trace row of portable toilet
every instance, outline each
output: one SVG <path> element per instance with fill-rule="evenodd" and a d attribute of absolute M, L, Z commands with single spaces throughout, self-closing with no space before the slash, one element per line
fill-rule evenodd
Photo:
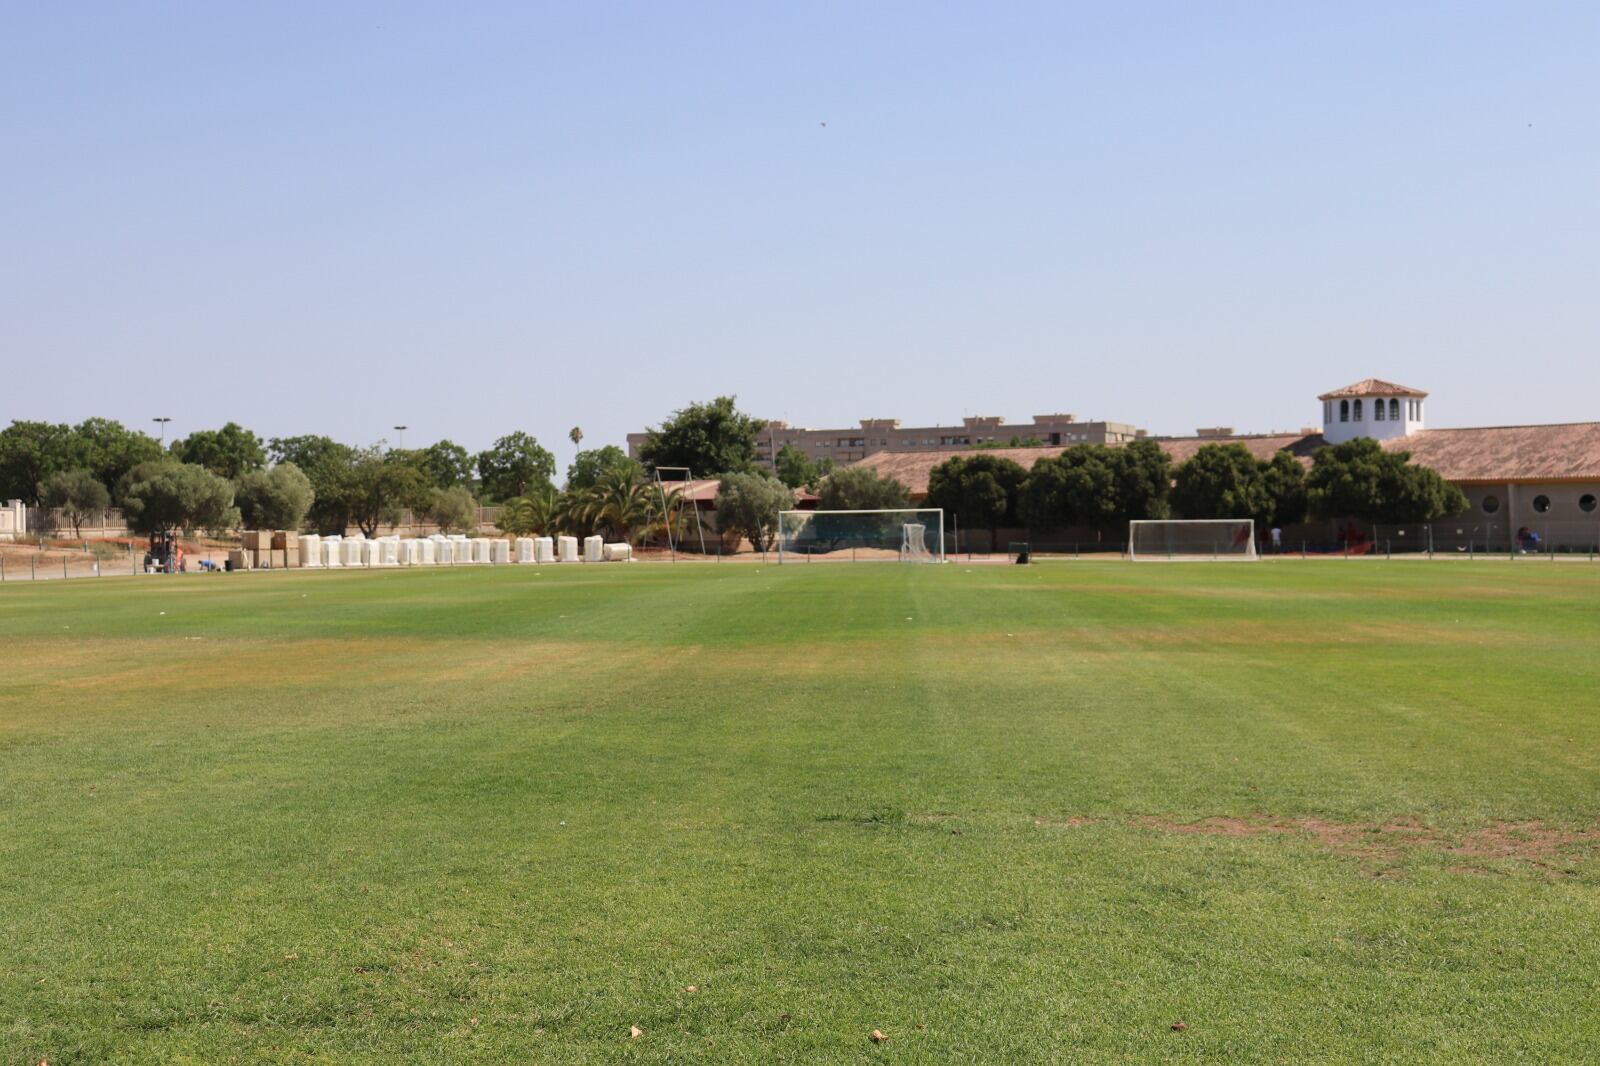
<path fill-rule="evenodd" d="M 578 540 L 573 536 L 526 538 L 511 539 L 469 538 L 459 534 L 407 539 L 393 536 L 371 539 L 309 534 L 300 537 L 300 566 L 317 568 L 487 564 L 576 562 L 580 560 Z M 582 560 L 588 562 L 632 561 L 631 546 L 625 543 L 607 543 L 599 536 L 584 539 Z"/>

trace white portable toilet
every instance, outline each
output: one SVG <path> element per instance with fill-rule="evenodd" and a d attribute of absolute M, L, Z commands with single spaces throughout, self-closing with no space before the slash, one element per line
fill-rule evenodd
<path fill-rule="evenodd" d="M 471 541 L 471 559 L 473 563 L 486 564 L 491 563 L 491 544 L 489 540 L 480 538 Z"/>
<path fill-rule="evenodd" d="M 535 561 L 534 550 L 534 542 L 532 538 L 524 537 L 518 537 L 515 542 L 516 552 L 515 556 L 517 563 L 531 563 Z"/>
<path fill-rule="evenodd" d="M 418 561 L 420 565 L 434 565 L 436 560 L 435 550 L 436 546 L 435 542 L 429 539 L 420 539 L 415 543 L 418 550 Z"/>
<path fill-rule="evenodd" d="M 604 543 L 603 537 L 597 535 L 584 538 L 583 562 L 598 562 L 603 561 Z"/>
<path fill-rule="evenodd" d="M 383 542 L 375 540 L 364 540 L 356 542 L 359 546 L 360 565 L 368 567 L 382 566 L 382 556 Z"/>
<path fill-rule="evenodd" d="M 453 562 L 452 553 L 453 548 L 449 539 L 439 534 L 435 534 L 428 538 L 433 551 L 433 561 L 438 565 L 449 565 Z"/>
<path fill-rule="evenodd" d="M 395 566 L 400 564 L 400 540 L 398 536 L 391 535 L 379 538 L 378 543 L 380 545 L 378 565 L 383 566 Z"/>
<path fill-rule="evenodd" d="M 534 542 L 534 562 L 539 563 L 551 563 L 555 561 L 554 548 L 554 543 L 551 537 L 546 536 L 537 538 Z"/>
<path fill-rule="evenodd" d="M 471 541 L 463 534 L 453 534 L 448 538 L 454 564 L 468 564 L 473 561 Z"/>
<path fill-rule="evenodd" d="M 632 561 L 631 545 L 625 542 L 604 544 L 603 555 L 604 560 L 609 562 L 620 561 Z"/>
<path fill-rule="evenodd" d="M 578 543 L 577 538 L 570 536 L 560 536 L 558 540 L 559 558 L 561 562 L 578 562 Z"/>
<path fill-rule="evenodd" d="M 321 551 L 321 536 L 314 534 L 306 534 L 299 537 L 300 563 L 302 567 L 320 568 L 322 564 Z"/>
<path fill-rule="evenodd" d="M 396 564 L 403 566 L 415 566 L 419 560 L 420 552 L 417 540 L 404 540 L 397 545 L 397 553 Z"/>
<path fill-rule="evenodd" d="M 497 564 L 509 563 L 511 559 L 509 539 L 497 539 L 489 540 L 490 550 L 490 562 Z"/>
<path fill-rule="evenodd" d="M 363 539 L 349 539 L 342 542 L 341 548 L 342 562 L 346 567 L 358 567 L 364 565 L 363 548 L 368 542 Z"/>
<path fill-rule="evenodd" d="M 338 535 L 331 535 L 322 539 L 321 547 L 322 561 L 325 567 L 333 568 L 342 566 L 342 537 Z"/>

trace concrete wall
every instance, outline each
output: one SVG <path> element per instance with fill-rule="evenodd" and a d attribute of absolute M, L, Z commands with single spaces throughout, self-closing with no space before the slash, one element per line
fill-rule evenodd
<path fill-rule="evenodd" d="M 13 499 L 5 503 L 4 507 L 0 509 L 0 541 L 11 542 L 22 539 L 27 531 L 27 509 L 20 500 Z"/>

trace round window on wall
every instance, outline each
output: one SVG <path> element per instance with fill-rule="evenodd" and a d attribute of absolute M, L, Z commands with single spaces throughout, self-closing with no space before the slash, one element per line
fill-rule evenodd
<path fill-rule="evenodd" d="M 1546 496 L 1541 494 L 1535 497 L 1532 502 L 1533 509 L 1538 513 L 1548 513 L 1551 507 L 1551 500 Z"/>
<path fill-rule="evenodd" d="M 1500 508 L 1500 502 L 1496 496 L 1492 495 L 1488 495 L 1483 498 L 1481 506 L 1484 512 L 1490 514 L 1496 513 Z"/>
<path fill-rule="evenodd" d="M 1589 513 L 1594 512 L 1597 506 L 1597 497 L 1593 494 L 1584 494 L 1579 501 L 1579 506 L 1582 511 Z"/>

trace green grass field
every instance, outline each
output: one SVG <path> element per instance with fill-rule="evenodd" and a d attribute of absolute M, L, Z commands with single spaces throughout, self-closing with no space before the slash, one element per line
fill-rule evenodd
<path fill-rule="evenodd" d="M 1593 1061 L 1600 1036 L 1600 564 L 1326 562 L 1226 565 L 524 567 L 406 573 L 191 576 L 0 587 L 0 1062 L 436 1062 Z"/>

